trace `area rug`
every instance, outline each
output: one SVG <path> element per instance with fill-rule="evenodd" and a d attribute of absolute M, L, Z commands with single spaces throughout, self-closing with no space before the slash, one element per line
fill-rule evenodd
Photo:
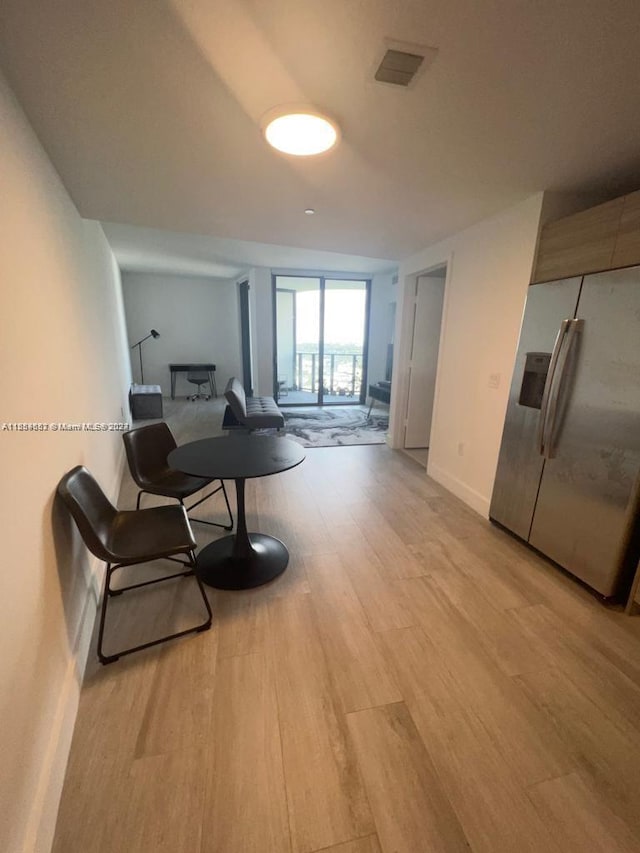
<path fill-rule="evenodd" d="M 371 415 L 367 418 L 367 407 L 346 407 L 300 408 L 283 412 L 285 419 L 285 430 L 288 437 L 305 447 L 319 447 L 372 444 L 384 444 L 389 422 L 388 413 L 372 410 Z"/>

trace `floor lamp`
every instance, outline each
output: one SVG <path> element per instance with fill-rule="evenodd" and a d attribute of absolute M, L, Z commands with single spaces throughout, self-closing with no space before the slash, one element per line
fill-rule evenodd
<path fill-rule="evenodd" d="M 145 341 L 150 337 L 157 338 L 161 336 L 158 331 L 154 329 L 151 329 L 150 333 L 135 344 L 131 348 L 132 350 L 138 347 L 139 351 L 140 368 L 141 378 L 141 384 L 144 384 L 143 364 L 142 357 L 142 353 L 141 344 Z"/>

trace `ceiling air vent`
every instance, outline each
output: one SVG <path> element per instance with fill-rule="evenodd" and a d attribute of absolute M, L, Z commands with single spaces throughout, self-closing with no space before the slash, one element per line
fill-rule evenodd
<path fill-rule="evenodd" d="M 419 69 L 429 66 L 435 57 L 438 49 L 424 46 L 395 44 L 387 49 L 374 75 L 376 81 L 393 84 L 399 86 L 408 87 L 416 75 Z"/>

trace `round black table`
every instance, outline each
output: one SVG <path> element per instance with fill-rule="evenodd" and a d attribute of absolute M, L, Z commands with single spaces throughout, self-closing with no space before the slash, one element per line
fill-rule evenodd
<path fill-rule="evenodd" d="M 283 542 L 271 536 L 247 531 L 245 507 L 245 479 L 261 477 L 285 471 L 299 465 L 305 458 L 303 448 L 292 440 L 271 436 L 232 435 L 227 437 L 209 438 L 186 444 L 172 451 L 167 458 L 170 467 L 195 476 L 235 480 L 237 499 L 237 522 L 235 534 L 215 541 L 204 548 L 197 556 L 197 572 L 203 582 L 219 589 L 246 589 L 261 585 L 280 575 L 288 565 L 289 553 Z"/>

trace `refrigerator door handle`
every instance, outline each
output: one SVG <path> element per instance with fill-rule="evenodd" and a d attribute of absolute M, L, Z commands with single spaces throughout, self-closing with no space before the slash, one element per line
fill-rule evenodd
<path fill-rule="evenodd" d="M 582 328 L 585 320 L 579 319 L 573 319 L 568 322 L 568 330 L 565 336 L 566 344 L 561 350 L 556 367 L 556 371 L 558 378 L 557 382 L 553 381 L 553 388 L 551 392 L 546 414 L 547 428 L 544 443 L 544 457 L 550 459 L 554 457 L 553 437 L 556 426 L 557 411 L 560 394 L 565 378 L 568 357 L 577 334 Z"/>
<path fill-rule="evenodd" d="M 539 416 L 537 438 L 537 445 L 538 451 L 542 457 L 546 455 L 545 439 L 547 432 L 547 418 L 549 402 L 557 364 L 564 339 L 572 319 L 564 319 L 561 323 L 555 342 L 545 383 Z"/>

